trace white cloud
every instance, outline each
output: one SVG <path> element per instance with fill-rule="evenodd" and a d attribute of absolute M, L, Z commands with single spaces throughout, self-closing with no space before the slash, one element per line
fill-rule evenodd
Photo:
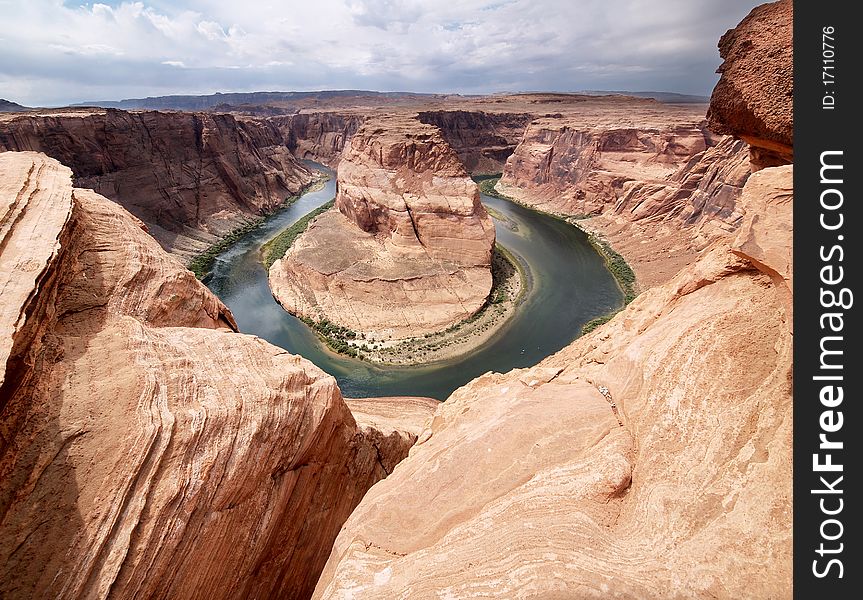
<path fill-rule="evenodd" d="M 663 89 L 706 94 L 716 78 L 713 72 L 719 62 L 716 46 L 719 36 L 749 11 L 758 0 L 470 0 L 333 0 L 301 1 L 245 0 L 238 2 L 199 0 L 88 3 L 80 0 L 13 0 L 0 3 L 4 32 L 0 44 L 0 96 L 18 94 L 13 100 L 34 105 L 172 93 L 206 93 L 221 90 L 352 88 L 474 92 L 537 89 Z"/>

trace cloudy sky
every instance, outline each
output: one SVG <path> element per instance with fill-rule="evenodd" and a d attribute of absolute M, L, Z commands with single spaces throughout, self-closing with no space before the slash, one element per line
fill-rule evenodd
<path fill-rule="evenodd" d="M 161 0 L 84 2 L 80 0 L 0 0 L 0 97 L 33 106 L 183 93 L 204 94 L 219 91 L 358 89 L 396 91 L 475 93 L 540 90 L 571 91 L 595 89 L 709 94 L 717 78 L 714 72 L 720 61 L 716 47 L 718 37 L 760 3 L 756 0 L 286 0 Z"/>

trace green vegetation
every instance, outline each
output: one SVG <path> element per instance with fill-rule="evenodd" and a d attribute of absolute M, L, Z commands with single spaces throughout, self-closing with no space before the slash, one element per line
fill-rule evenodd
<path fill-rule="evenodd" d="M 629 304 L 637 295 L 635 288 L 635 274 L 622 256 L 614 250 L 605 242 L 600 240 L 593 235 L 589 235 L 589 240 L 592 246 L 602 255 L 605 260 L 607 267 L 614 277 L 624 295 L 624 306 Z"/>
<path fill-rule="evenodd" d="M 330 201 L 304 216 L 262 246 L 261 251 L 263 263 L 268 270 L 275 261 L 281 258 L 287 251 L 298 237 L 305 231 L 312 220 L 321 214 L 334 206 L 334 201 Z"/>
<path fill-rule="evenodd" d="M 364 336 L 347 328 L 333 323 L 326 318 L 316 321 L 308 317 L 300 317 L 302 321 L 316 332 L 321 340 L 330 348 L 336 352 L 352 357 L 362 359 L 365 357 L 360 353 L 358 348 L 348 343 Z M 364 343 L 359 349 L 368 349 Z"/>
<path fill-rule="evenodd" d="M 628 305 L 637 295 L 635 287 L 635 274 L 621 255 L 614 250 L 606 242 L 599 240 L 595 235 L 589 235 L 589 240 L 591 244 L 603 257 L 609 270 L 614 277 L 624 296 L 624 306 Z M 621 310 L 616 310 L 587 322 L 582 328 L 582 335 L 589 333 L 612 319 Z"/>
<path fill-rule="evenodd" d="M 260 217 L 249 220 L 231 231 L 225 236 L 206 250 L 192 259 L 187 266 L 195 275 L 199 279 L 203 279 L 211 270 L 216 257 L 242 238 L 255 230 L 270 217 L 291 206 L 306 193 L 320 188 L 330 177 L 324 177 L 315 180 L 302 188 L 296 195 L 286 198 L 280 206 L 271 212 Z"/>
<path fill-rule="evenodd" d="M 264 221 L 266 217 L 261 217 L 247 222 L 231 231 L 218 242 L 210 247 L 205 251 L 192 259 L 187 268 L 193 272 L 198 279 L 202 279 L 210 272 L 215 258 L 244 236 L 258 228 Z"/>
<path fill-rule="evenodd" d="M 502 174 L 497 174 L 495 175 L 490 175 L 474 176 L 473 179 L 478 185 L 480 192 L 485 195 L 511 201 L 514 201 L 514 199 L 499 192 L 495 188 L 495 186 L 501 178 Z"/>
<path fill-rule="evenodd" d="M 619 311 L 614 311 L 605 315 L 591 320 L 582 326 L 582 335 L 589 333 L 597 328 L 602 325 L 610 321 Z"/>

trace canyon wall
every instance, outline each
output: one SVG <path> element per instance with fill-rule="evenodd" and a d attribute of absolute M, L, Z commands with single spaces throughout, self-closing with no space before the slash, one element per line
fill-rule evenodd
<path fill-rule="evenodd" d="M 238 334 L 231 313 L 174 258 L 166 254 L 125 209 L 90 190 L 72 189 L 72 171 L 40 153 L 0 153 L 0 374 L 0 595 L 4 598 L 162 597 L 166 598 L 309 597 L 341 525 L 369 487 L 390 472 L 405 455 L 437 402 L 423 399 L 356 401 L 356 420 L 332 379 L 309 362 L 254 337 Z"/>
<path fill-rule="evenodd" d="M 238 225 L 275 209 L 288 197 L 297 193 L 314 178 L 312 173 L 294 158 L 284 145 L 281 132 L 274 124 L 265 120 L 236 118 L 232 115 L 199 113 L 128 112 L 117 110 L 66 109 L 52 113 L 0 117 L 0 150 L 43 152 L 72 168 L 77 187 L 89 188 L 119 203 L 147 224 L 149 233 L 167 250 L 187 258 L 205 249 Z"/>
<path fill-rule="evenodd" d="M 711 129 L 719 133 L 735 135 L 750 144 L 753 169 L 788 164 L 793 161 L 793 3 L 789 0 L 781 0 L 756 7 L 738 26 L 728 31 L 719 41 L 720 56 L 725 60 L 718 70 L 721 76 L 713 92 L 708 117 Z"/>
<path fill-rule="evenodd" d="M 479 200 L 478 189 L 436 127 L 422 124 L 408 115 L 392 115 L 367 121 L 346 146 L 338 168 L 337 194 L 334 209 L 317 218 L 270 271 L 270 283 L 275 297 L 289 312 L 316 320 L 326 319 L 337 324 L 379 338 L 404 338 L 444 329 L 478 312 L 491 290 L 491 254 L 495 239 L 494 225 Z"/>
<path fill-rule="evenodd" d="M 502 172 L 507 159 L 513 152 L 522 138 L 526 126 L 534 117 L 529 113 L 496 113 L 479 110 L 438 110 L 421 112 L 417 115 L 420 121 L 438 127 L 446 140 L 455 151 L 468 172 L 472 174 L 496 174 Z"/>
<path fill-rule="evenodd" d="M 537 118 L 528 125 L 520 142 L 507 161 L 497 190 L 522 202 L 548 212 L 566 215 L 583 216 L 604 212 L 614 205 L 625 183 L 630 181 L 662 182 L 695 155 L 716 142 L 704 126 L 703 113 L 696 107 L 668 107 L 653 101 L 630 98 L 598 98 L 585 102 L 566 115 Z"/>
<path fill-rule="evenodd" d="M 345 145 L 360 127 L 365 118 L 362 114 L 348 112 L 301 112 L 294 115 L 282 117 L 275 117 L 268 119 L 277 126 L 281 133 L 285 144 L 295 157 L 317 161 L 333 168 L 337 166 Z"/>

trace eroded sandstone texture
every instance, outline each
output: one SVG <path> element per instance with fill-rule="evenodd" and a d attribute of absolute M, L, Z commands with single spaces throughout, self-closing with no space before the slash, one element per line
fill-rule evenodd
<path fill-rule="evenodd" d="M 366 117 L 358 113 L 348 112 L 303 112 L 293 115 L 269 119 L 279 128 L 287 148 L 298 158 L 314 160 L 335 168 L 340 160 L 344 147 L 359 128 Z"/>
<path fill-rule="evenodd" d="M 549 212 L 580 216 L 599 213 L 613 207 L 627 181 L 662 182 L 693 156 L 714 143 L 704 124 L 702 106 L 672 107 L 651 100 L 617 97 L 587 98 L 566 114 L 537 118 L 528 125 L 521 141 L 507 161 L 497 189 L 517 200 Z"/>
<path fill-rule="evenodd" d="M 739 25 L 722 36 L 719 43 L 720 56 L 725 60 L 718 71 L 721 77 L 713 92 L 708 117 L 711 129 L 718 133 L 734 135 L 748 142 L 751 147 L 753 169 L 791 163 L 793 158 L 793 37 L 792 33 L 793 7 L 791 0 L 782 0 L 756 7 Z"/>
<path fill-rule="evenodd" d="M 231 313 L 174 258 L 166 254 L 125 209 L 89 190 L 72 189 L 70 170 L 40 153 L 1 153 L 0 158 L 0 362 L 3 376 L 0 394 L 0 595 L 4 598 L 166 597 L 170 598 L 308 597 L 344 520 L 370 486 L 391 471 L 406 453 L 435 402 L 411 399 L 404 421 L 399 422 L 399 399 L 361 401 L 358 426 L 332 378 L 307 361 L 252 336 L 237 334 Z"/>
<path fill-rule="evenodd" d="M 153 112 L 128 112 L 117 110 L 66 109 L 56 112 L 3 117 L 0 121 L 0 150 L 44 152 L 72 169 L 77 187 L 89 188 L 119 203 L 147 224 L 149 231 L 165 249 L 186 258 L 216 242 L 218 238 L 249 219 L 271 211 L 313 179 L 312 173 L 293 156 L 283 142 L 282 133 L 274 123 L 257 119 L 239 119 L 231 115 L 203 113 Z"/>
<path fill-rule="evenodd" d="M 455 151 L 467 170 L 472 174 L 494 174 L 501 173 L 508 157 L 511 155 L 522 138 L 526 126 L 534 117 L 529 113 L 497 113 L 480 110 L 438 110 L 421 112 L 418 117 L 422 122 L 437 126 L 446 140 Z"/>
<path fill-rule="evenodd" d="M 410 116 L 394 115 L 367 121 L 346 146 L 338 168 L 338 189 L 335 208 L 316 219 L 280 261 L 276 261 L 269 271 L 273 294 L 289 312 L 317 320 L 326 319 L 355 331 L 382 337 L 403 338 L 441 330 L 474 314 L 484 304 L 491 287 L 491 253 L 495 238 L 494 225 L 480 202 L 478 189 L 436 127 L 422 124 Z"/>
<path fill-rule="evenodd" d="M 749 180 L 739 206 L 744 220 L 740 233 L 719 244 L 669 282 L 645 292 L 611 323 L 530 369 L 483 376 L 459 390 L 440 406 L 430 426 L 394 474 L 370 490 L 339 535 L 315 598 L 454 597 L 693 598 L 788 597 L 791 592 L 791 186 L 791 167 L 762 170 Z"/>

